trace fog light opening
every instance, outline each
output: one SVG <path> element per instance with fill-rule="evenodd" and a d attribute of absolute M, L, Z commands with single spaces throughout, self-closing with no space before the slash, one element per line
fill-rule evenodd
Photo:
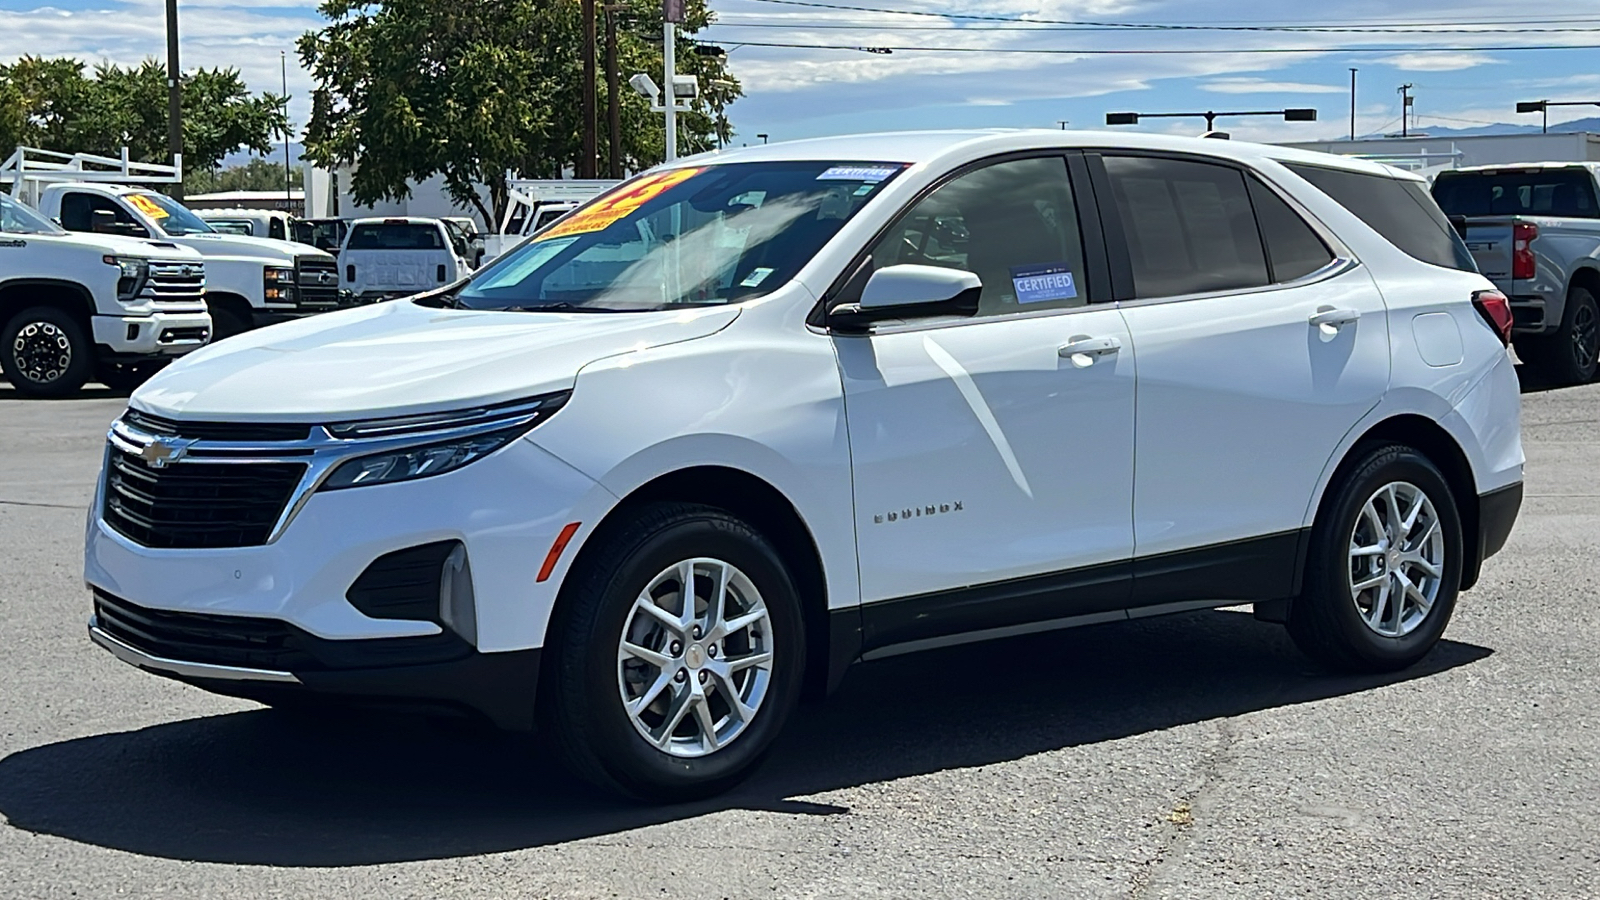
<path fill-rule="evenodd" d="M 475 600 L 469 562 L 464 545 L 458 543 L 445 560 L 441 570 L 439 588 L 439 610 L 441 623 L 473 645 L 477 644 L 475 606 Z"/>

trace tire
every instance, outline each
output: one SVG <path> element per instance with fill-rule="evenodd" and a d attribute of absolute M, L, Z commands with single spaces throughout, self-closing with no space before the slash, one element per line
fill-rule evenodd
<path fill-rule="evenodd" d="M 131 393 L 164 367 L 165 362 L 143 362 L 141 363 L 102 363 L 97 367 L 95 379 L 113 391 L 121 393 Z"/>
<path fill-rule="evenodd" d="M 1552 335 L 1539 339 L 1530 347 L 1531 353 L 1523 357 L 1549 379 L 1561 385 L 1585 384 L 1593 380 L 1600 365 L 1600 306 L 1593 293 L 1583 287 L 1573 287 L 1569 293 L 1559 330 Z"/>
<path fill-rule="evenodd" d="M 23 309 L 0 329 L 0 368 L 20 395 L 37 398 L 59 398 L 76 394 L 89 379 L 94 369 L 94 346 L 81 324 L 64 310 L 47 305 Z"/>
<path fill-rule="evenodd" d="M 1287 625 L 1294 642 L 1307 656 L 1333 670 L 1351 673 L 1395 672 L 1416 664 L 1434 647 L 1448 624 L 1459 590 L 1465 553 L 1458 505 L 1444 477 L 1428 458 L 1408 447 L 1392 444 L 1367 449 L 1353 469 L 1334 487 L 1313 528 L 1302 594 L 1291 603 Z M 1414 508 L 1416 518 L 1405 543 L 1414 553 L 1390 546 L 1386 534 L 1399 532 Z M 1418 598 L 1401 587 L 1401 579 L 1418 586 Z M 1356 553 L 1358 549 L 1398 550 L 1399 558 L 1387 552 Z M 1398 607 L 1392 601 L 1397 590 L 1403 600 Z M 1419 557 L 1438 573 L 1430 576 Z M 1418 493 L 1428 502 L 1419 508 L 1416 503 Z M 1421 603 L 1431 593 L 1431 603 Z"/>
<path fill-rule="evenodd" d="M 212 319 L 212 335 L 210 344 L 250 330 L 252 326 L 249 316 L 239 314 L 232 306 L 219 303 L 209 303 L 208 310 Z"/>
<path fill-rule="evenodd" d="M 805 644 L 798 593 L 774 547 L 746 523 L 718 509 L 672 502 L 645 507 L 621 530 L 602 535 L 569 577 L 548 636 L 543 674 L 542 730 L 571 771 L 603 790 L 650 802 L 679 802 L 716 795 L 743 780 L 760 764 L 798 701 L 805 668 Z M 736 622 L 764 605 L 766 616 L 718 640 L 696 639 L 692 624 L 707 625 L 710 608 L 686 625 L 680 615 L 684 564 L 692 564 L 696 595 L 703 603 L 717 589 L 714 574 L 729 566 L 723 609 Z M 750 706 L 747 715 L 737 717 L 727 699 L 731 690 Z M 624 636 L 656 662 L 623 650 Z M 625 698 L 651 701 L 630 714 Z M 762 659 L 767 659 L 729 674 L 730 664 Z M 677 709 L 684 709 L 679 726 L 665 728 Z M 660 613 L 652 615 L 638 601 L 646 596 Z"/>

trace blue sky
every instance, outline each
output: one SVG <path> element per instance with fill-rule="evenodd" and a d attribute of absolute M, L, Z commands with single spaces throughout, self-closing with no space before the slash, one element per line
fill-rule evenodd
<path fill-rule="evenodd" d="M 1416 26 L 1408 34 L 1166 30 L 1066 31 L 1019 23 L 827 9 L 757 0 L 710 0 L 723 22 L 702 35 L 732 49 L 729 62 L 749 94 L 730 111 L 741 142 L 767 132 L 773 140 L 866 130 L 978 126 L 1100 127 L 1105 111 L 1170 111 L 1318 107 L 1323 120 L 1313 125 L 1242 119 L 1226 126 L 1239 137 L 1266 139 L 1335 138 L 1348 132 L 1350 66 L 1359 67 L 1358 129 L 1364 133 L 1398 129 L 1400 84 L 1413 83 L 1420 127 L 1464 127 L 1497 122 L 1537 123 L 1537 116 L 1516 116 L 1516 100 L 1600 100 L 1600 53 L 1593 49 L 1422 52 L 1396 49 L 1364 52 L 1356 48 L 1600 46 L 1600 0 L 1571 0 L 1543 5 L 1465 0 L 1413 0 L 1405 5 L 1367 0 L 1328 0 L 1314 5 L 1244 0 L 822 0 L 845 5 L 922 13 L 960 13 L 1010 19 L 1194 25 Z M 31 53 L 131 62 L 164 52 L 162 0 L 0 0 L 0 60 Z M 185 65 L 238 66 L 255 90 L 279 89 L 279 50 L 289 50 L 289 83 L 295 119 L 304 121 L 309 80 L 294 62 L 294 37 L 320 23 L 314 3 L 181 0 Z M 788 49 L 741 45 L 749 42 L 888 47 L 978 48 L 972 53 L 898 51 L 887 56 L 850 50 Z M 1196 55 L 1052 55 L 1003 52 L 1039 50 L 1224 50 Z M 1156 121 L 1151 129 L 1197 133 L 1199 122 Z M 1316 50 L 1305 54 L 1250 53 L 1263 48 Z M 1580 118 L 1598 110 L 1577 108 L 1554 119 Z M 1424 33 L 1420 27 L 1459 29 L 1453 33 Z"/>

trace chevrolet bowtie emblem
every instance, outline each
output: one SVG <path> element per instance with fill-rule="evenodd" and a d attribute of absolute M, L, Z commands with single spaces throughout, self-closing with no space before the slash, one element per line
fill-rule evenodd
<path fill-rule="evenodd" d="M 165 468 L 169 464 L 181 460 L 196 441 L 191 440 L 187 441 L 162 438 L 158 438 L 141 450 L 139 454 L 140 458 L 152 468 L 159 469 Z"/>

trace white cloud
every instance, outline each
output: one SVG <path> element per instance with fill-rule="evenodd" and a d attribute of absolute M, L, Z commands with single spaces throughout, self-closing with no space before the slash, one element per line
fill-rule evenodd
<path fill-rule="evenodd" d="M 1259 78 L 1224 78 L 1202 84 L 1201 89 L 1212 92 L 1230 94 L 1265 93 L 1299 93 L 1334 94 L 1348 92 L 1347 86 L 1281 81 L 1271 81 Z"/>
<path fill-rule="evenodd" d="M 1403 53 L 1378 59 L 1374 61 L 1406 71 L 1442 72 L 1463 70 L 1489 64 L 1497 64 L 1504 61 L 1484 54 L 1468 52 L 1430 52 L 1428 53 Z"/>

